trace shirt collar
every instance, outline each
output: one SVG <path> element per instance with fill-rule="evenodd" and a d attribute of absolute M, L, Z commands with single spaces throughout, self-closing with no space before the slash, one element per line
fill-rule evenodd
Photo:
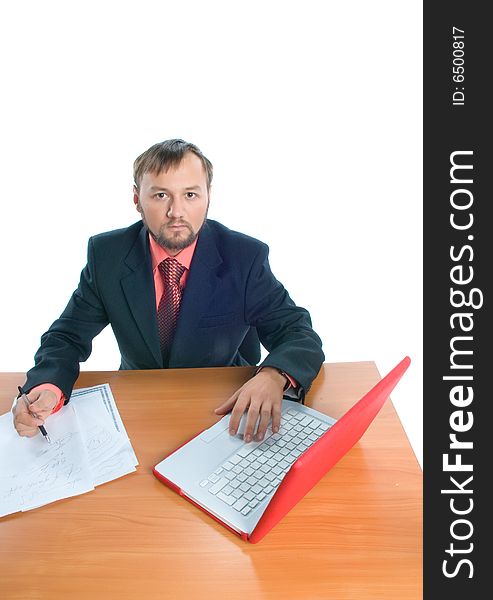
<path fill-rule="evenodd" d="M 173 257 L 167 253 L 167 251 L 158 244 L 148 232 L 153 272 L 161 262 L 167 258 L 174 258 L 189 271 L 190 265 L 193 257 L 198 238 L 196 238 L 192 244 L 179 252 L 176 256 Z"/>

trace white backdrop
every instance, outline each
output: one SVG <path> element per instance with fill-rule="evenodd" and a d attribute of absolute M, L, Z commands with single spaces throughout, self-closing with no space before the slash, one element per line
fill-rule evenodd
<path fill-rule="evenodd" d="M 67 2 L 47 0 L 3 4 L 0 10 L 2 66 L 1 135 L 0 144 L 4 214 L 0 249 L 2 276 L 0 371 L 26 371 L 31 365 L 41 335 L 64 308 L 84 266 L 88 236 L 130 224 L 138 219 L 132 203 L 132 161 L 146 148 L 160 140 L 179 136 L 198 145 L 215 166 L 210 216 L 270 244 L 272 269 L 297 303 L 309 308 L 315 329 L 323 339 L 327 362 L 374 360 L 382 375 L 408 353 L 413 364 L 391 396 L 419 461 L 422 465 L 422 95 L 422 4 L 413 0 L 329 1 L 172 2 L 143 0 L 131 2 Z M 109 327 L 95 340 L 93 354 L 81 369 L 116 369 L 119 364 L 118 351 Z"/>

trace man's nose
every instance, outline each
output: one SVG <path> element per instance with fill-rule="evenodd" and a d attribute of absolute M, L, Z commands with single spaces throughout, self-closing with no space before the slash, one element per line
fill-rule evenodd
<path fill-rule="evenodd" d="M 167 213 L 167 217 L 175 219 L 182 218 L 184 215 L 184 201 L 179 198 L 172 198 L 169 205 Z"/>

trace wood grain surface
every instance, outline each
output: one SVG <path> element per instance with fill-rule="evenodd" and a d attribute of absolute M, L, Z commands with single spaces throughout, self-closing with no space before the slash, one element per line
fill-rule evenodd
<path fill-rule="evenodd" d="M 0 598 L 6 600 L 29 599 L 144 599 L 219 598 L 252 599 L 417 600 L 422 598 L 422 474 L 390 399 L 360 441 L 257 546 L 244 542 L 158 481 L 152 474 L 152 467 L 172 450 L 217 420 L 212 410 L 233 393 L 254 371 L 250 368 L 211 368 L 154 371 L 82 372 L 76 387 L 109 383 L 139 462 L 136 472 L 96 488 L 92 492 L 0 519 Z M 324 364 L 308 395 L 306 404 L 337 418 L 353 405 L 380 377 L 373 362 Z M 23 373 L 0 373 L 0 414 L 9 410 L 18 385 L 24 382 Z"/>

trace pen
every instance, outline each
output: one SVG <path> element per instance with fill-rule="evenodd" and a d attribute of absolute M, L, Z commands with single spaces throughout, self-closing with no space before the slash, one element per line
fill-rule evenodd
<path fill-rule="evenodd" d="M 31 411 L 29 401 L 26 395 L 20 386 L 18 386 L 18 388 L 19 394 L 17 398 L 22 398 L 24 401 L 27 407 L 29 412 L 36 418 L 38 418 L 39 417 L 35 413 Z M 47 441 L 49 443 L 51 443 L 51 441 L 46 430 L 43 425 L 38 426 L 38 427 L 40 431 Z"/>

